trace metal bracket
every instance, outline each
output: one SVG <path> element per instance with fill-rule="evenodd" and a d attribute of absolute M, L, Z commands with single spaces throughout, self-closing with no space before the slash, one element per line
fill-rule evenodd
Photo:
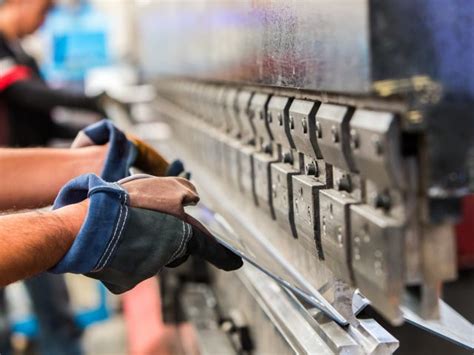
<path fill-rule="evenodd" d="M 226 118 L 227 125 L 227 129 L 231 137 L 239 137 L 241 131 L 240 122 L 237 118 L 237 111 L 236 107 L 237 105 L 238 89 L 233 88 L 227 90 L 225 97 L 225 111 L 227 119 Z"/>
<path fill-rule="evenodd" d="M 405 180 L 404 167 L 402 163 L 400 143 L 401 132 L 399 123 L 393 113 L 362 110 L 356 110 L 350 121 L 350 139 L 353 157 L 356 167 L 362 176 L 373 181 L 379 188 L 396 187 L 403 188 L 405 184 Z"/>
<path fill-rule="evenodd" d="M 240 123 L 240 137 L 241 141 L 245 144 L 253 144 L 255 137 L 255 129 L 251 120 L 249 116 L 249 107 L 250 103 L 253 93 L 248 91 L 240 91 L 238 94 L 236 104 L 237 102 L 237 116 L 236 116 Z"/>
<path fill-rule="evenodd" d="M 279 161 L 267 153 L 259 152 L 254 154 L 253 159 L 254 173 L 253 178 L 254 198 L 258 207 L 259 207 L 268 212 L 272 219 L 275 219 L 275 213 L 273 208 L 271 164 Z"/>
<path fill-rule="evenodd" d="M 318 102 L 303 100 L 294 100 L 289 109 L 289 131 L 297 151 L 306 155 L 314 159 L 314 160 L 323 158 L 319 148 L 316 136 L 316 121 L 315 116 L 319 106 Z"/>
<path fill-rule="evenodd" d="M 314 177 L 306 175 L 297 175 L 292 177 L 293 200 L 294 220 L 299 241 L 309 250 L 315 249 L 315 252 L 322 261 L 323 255 L 320 237 L 319 202 L 319 190 L 326 188 L 326 185 L 316 180 Z"/>
<path fill-rule="evenodd" d="M 316 115 L 316 133 L 320 149 L 325 161 L 330 164 L 347 171 L 356 171 L 355 166 L 350 151 L 349 121 L 351 114 L 351 110 L 347 107 L 339 105 L 327 104 L 322 103 Z"/>
<path fill-rule="evenodd" d="M 267 118 L 267 105 L 270 99 L 270 95 L 265 94 L 255 93 L 252 98 L 250 104 L 249 112 L 252 119 L 256 134 L 256 142 L 257 148 L 265 151 L 271 154 L 271 144 L 272 138 L 271 134 L 269 130 Z"/>
<path fill-rule="evenodd" d="M 321 243 L 325 262 L 337 278 L 345 281 L 350 284 L 354 284 L 353 275 L 351 268 L 351 250 L 350 246 L 351 240 L 351 222 L 349 210 L 351 205 L 358 202 L 348 195 L 332 189 L 327 190 L 321 190 L 319 194 L 321 233 Z"/>
<path fill-rule="evenodd" d="M 281 146 L 283 151 L 286 153 L 295 148 L 295 145 L 289 131 L 290 131 L 290 126 L 288 112 L 291 102 L 289 98 L 277 96 L 273 96 L 268 103 L 268 111 L 267 115 L 268 119 L 268 127 L 275 143 Z"/>
<path fill-rule="evenodd" d="M 350 209 L 352 264 L 356 285 L 364 295 L 368 297 L 373 305 L 395 325 L 403 323 L 403 318 L 399 307 L 404 286 L 403 269 L 405 264 L 403 251 L 404 247 L 403 226 L 395 219 L 382 214 L 377 210 L 367 205 L 352 205 Z"/>
<path fill-rule="evenodd" d="M 293 235 L 293 237 L 298 238 L 294 220 L 293 202 L 292 176 L 299 174 L 301 172 L 293 168 L 290 164 L 282 163 L 272 163 L 271 169 L 272 202 L 276 220 L 279 224 Z"/>

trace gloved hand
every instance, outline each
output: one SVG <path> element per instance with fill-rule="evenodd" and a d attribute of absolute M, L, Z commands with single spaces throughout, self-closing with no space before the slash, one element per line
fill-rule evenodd
<path fill-rule="evenodd" d="M 242 259 L 218 243 L 207 231 L 204 227 L 184 213 L 184 206 L 197 203 L 199 198 L 193 185 L 185 179 L 148 177 L 139 180 L 127 179 L 119 183 L 108 183 L 93 174 L 78 177 L 67 184 L 60 192 L 54 204 L 55 208 L 82 201 L 88 197 L 89 201 L 88 214 L 78 235 L 69 251 L 57 265 L 49 271 L 56 273 L 71 272 L 85 274 L 90 277 L 101 280 L 112 293 L 122 293 L 132 288 L 140 282 L 155 275 L 165 266 L 173 267 L 182 263 L 191 255 L 198 255 L 223 270 L 233 270 L 242 266 Z"/>
<path fill-rule="evenodd" d="M 78 148 L 93 145 L 98 145 L 109 144 L 108 152 L 101 176 L 105 180 L 110 182 L 116 181 L 129 175 L 129 168 L 132 166 L 136 167 L 145 172 L 157 176 L 177 176 L 184 172 L 184 166 L 179 160 L 175 161 L 170 164 L 154 149 L 149 145 L 134 136 L 126 135 L 121 131 L 109 120 L 105 119 L 87 127 L 79 133 L 72 144 L 71 148 Z"/>

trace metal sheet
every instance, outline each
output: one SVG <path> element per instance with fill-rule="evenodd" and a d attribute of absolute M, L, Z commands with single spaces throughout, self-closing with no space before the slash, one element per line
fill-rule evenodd
<path fill-rule="evenodd" d="M 244 244 L 222 216 L 207 208 L 201 203 L 199 206 L 187 207 L 186 211 L 195 218 L 205 225 L 220 243 L 242 257 L 246 261 L 259 269 L 276 281 L 282 286 L 289 289 L 308 303 L 312 305 L 321 311 L 327 316 L 342 326 L 348 325 L 348 321 L 315 289 L 303 279 L 286 263 L 282 259 L 278 252 L 269 245 L 256 238 L 252 241 L 248 241 Z"/>

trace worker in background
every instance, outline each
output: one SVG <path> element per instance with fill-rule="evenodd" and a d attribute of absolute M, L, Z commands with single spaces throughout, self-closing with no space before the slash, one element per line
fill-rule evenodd
<path fill-rule="evenodd" d="M 49 88 L 41 76 L 39 68 L 35 60 L 23 50 L 20 41 L 26 36 L 33 33 L 40 27 L 53 4 L 53 0 L 0 0 L 0 146 L 26 147 L 31 146 L 44 146 L 53 138 L 73 138 L 78 131 L 71 126 L 55 123 L 50 114 L 55 107 L 65 107 L 83 109 L 103 114 L 102 103 L 105 96 L 89 97 L 82 94 L 56 89 Z M 70 309 L 66 284 L 62 277 L 44 274 L 28 280 L 25 284 L 32 301 L 34 311 L 39 321 L 39 344 L 42 353 L 61 354 L 66 351 L 71 354 L 78 353 L 81 332 L 76 326 Z M 63 332 L 56 332 L 55 336 L 51 335 L 55 328 L 61 328 Z M 0 303 L 4 303 L 3 295 L 0 291 Z"/>
<path fill-rule="evenodd" d="M 59 125 L 52 120 L 51 111 L 57 107 L 66 107 L 87 110 L 103 115 L 103 105 L 106 95 L 91 97 L 61 89 L 55 89 L 49 88 L 41 76 L 39 68 L 34 58 L 28 55 L 22 48 L 20 42 L 22 38 L 33 33 L 42 25 L 48 12 L 53 4 L 53 0 L 0 0 L 0 146 L 44 146 L 53 138 L 74 138 L 77 131 L 65 125 Z"/>
<path fill-rule="evenodd" d="M 43 207 L 55 202 L 53 211 L 35 211 L 2 215 L 0 219 L 0 287 L 45 271 L 56 273 L 79 273 L 102 281 L 110 291 L 118 294 L 127 291 L 143 280 L 153 276 L 166 266 L 171 267 L 180 265 L 191 255 L 198 255 L 223 270 L 233 270 L 242 266 L 242 260 L 230 251 L 217 243 L 204 227 L 185 213 L 184 206 L 198 203 L 199 198 L 195 188 L 188 180 L 178 177 L 154 177 L 149 175 L 127 178 L 118 182 L 111 182 L 126 176 L 131 166 L 159 175 L 176 175 L 183 171 L 182 164 L 176 161 L 170 165 L 158 153 L 138 139 L 126 136 L 108 121 L 104 120 L 81 131 L 73 144 L 73 149 L 34 148 L 26 149 L 0 149 L 0 164 L 2 171 L 0 178 L 0 209 L 5 210 Z"/>
<path fill-rule="evenodd" d="M 53 4 L 53 0 L 0 0 L 0 146 L 10 146 L 21 147 L 46 145 L 52 138 L 73 138 L 78 131 L 71 126 L 55 123 L 50 114 L 55 107 L 66 107 L 89 110 L 103 115 L 102 104 L 105 96 L 89 97 L 81 94 L 49 88 L 41 76 L 39 68 L 35 60 L 23 50 L 20 41 L 37 30 L 43 23 L 47 13 Z M 33 307 L 40 325 L 39 342 L 42 353 L 55 354 L 62 354 L 66 352 L 73 354 L 79 353 L 79 343 L 81 332 L 76 326 L 70 309 L 66 284 L 62 277 L 44 274 L 28 280 L 25 284 L 32 301 Z M 61 328 L 62 332 L 56 332 L 55 336 L 51 335 L 55 328 Z M 0 291 L 0 304 L 4 297 Z"/>

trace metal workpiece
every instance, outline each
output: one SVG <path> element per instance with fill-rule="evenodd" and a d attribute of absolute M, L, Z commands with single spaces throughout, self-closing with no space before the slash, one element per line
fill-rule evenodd
<path fill-rule="evenodd" d="M 271 354 L 304 353 L 314 353 L 315 349 L 321 354 L 333 354 L 338 352 L 319 335 L 317 330 L 313 326 L 315 321 L 309 318 L 313 323 L 308 323 L 308 314 L 299 302 L 290 296 L 273 281 L 247 264 L 243 269 L 233 273 L 215 272 L 215 279 L 216 293 L 221 302 L 220 307 L 225 315 L 235 310 L 239 310 L 248 321 L 254 353 Z M 357 350 L 357 343 L 349 337 L 336 325 L 335 331 L 345 342 L 339 341 L 340 348 L 346 350 L 350 349 Z"/>
<path fill-rule="evenodd" d="M 351 205 L 350 210 L 351 236 L 351 263 L 354 275 L 355 284 L 365 296 L 369 298 L 374 307 L 395 325 L 403 323 L 403 318 L 399 307 L 405 282 L 404 275 L 404 251 L 405 243 L 403 230 L 405 226 L 401 222 L 382 213 L 367 205 Z"/>
<path fill-rule="evenodd" d="M 240 128 L 240 137 L 241 141 L 245 144 L 254 144 L 255 138 L 255 129 L 249 115 L 249 107 L 253 92 L 245 91 L 239 91 L 236 101 L 237 114 L 236 117 L 238 119 Z"/>
<path fill-rule="evenodd" d="M 270 98 L 270 95 L 267 94 L 255 93 L 252 98 L 250 104 L 249 110 L 249 114 L 253 122 L 256 134 L 256 141 L 257 149 L 264 151 L 270 154 L 272 153 L 272 148 L 271 144 L 272 138 L 268 127 L 267 114 L 267 105 Z"/>
<path fill-rule="evenodd" d="M 315 115 L 321 103 L 313 101 L 296 99 L 291 104 L 289 110 L 290 134 L 294 142 L 295 147 L 297 151 L 315 160 L 317 159 L 321 159 L 322 157 L 318 144 L 316 136 L 316 124 Z"/>
<path fill-rule="evenodd" d="M 305 308 L 295 296 L 282 288 L 266 276 L 248 265 L 238 272 L 227 274 L 219 271 L 215 274 L 217 294 L 222 301 L 221 308 L 226 312 L 240 310 L 250 326 L 253 344 L 255 353 L 279 353 L 358 354 L 392 354 L 398 347 L 398 341 L 386 331 L 376 322 L 370 319 L 362 320 L 357 320 L 345 329 L 330 321 L 320 312 Z M 262 321 L 262 315 L 271 320 L 271 323 Z"/>
<path fill-rule="evenodd" d="M 272 200 L 273 209 L 275 214 L 275 218 L 280 225 L 295 238 L 298 237 L 294 219 L 293 195 L 292 182 L 292 176 L 300 174 L 299 170 L 295 169 L 292 165 L 284 163 L 273 163 L 271 166 L 271 178 Z"/>
<path fill-rule="evenodd" d="M 405 169 L 403 162 L 401 147 L 401 132 L 399 118 L 392 113 L 372 111 L 359 109 L 354 112 L 350 120 L 350 145 L 356 168 L 360 173 L 362 177 L 369 179 L 375 182 L 379 188 L 383 188 L 394 187 L 403 188 L 406 182 Z"/>
<path fill-rule="evenodd" d="M 322 254 L 324 255 L 324 262 L 334 274 L 336 278 L 343 280 L 349 284 L 354 286 L 354 279 L 352 270 L 351 253 L 351 233 L 352 229 L 351 227 L 350 206 L 358 202 L 349 195 L 332 189 L 319 190 L 320 226 Z"/>
<path fill-rule="evenodd" d="M 316 114 L 316 128 L 315 133 L 322 156 L 326 162 L 338 168 L 351 172 L 357 172 L 351 152 L 350 133 L 349 121 L 354 110 L 346 106 L 322 103 L 319 108 Z"/>
<path fill-rule="evenodd" d="M 399 348 L 399 341 L 381 326 L 374 319 L 359 319 L 357 326 L 349 326 L 348 333 L 356 339 L 365 339 L 361 343 L 364 353 L 369 354 L 392 354 Z"/>
<path fill-rule="evenodd" d="M 306 249 L 314 251 L 314 255 L 317 255 L 320 259 L 324 259 L 321 242 L 319 212 L 319 190 L 326 188 L 325 184 L 317 180 L 311 175 L 292 175 L 293 204 L 294 221 L 299 243 L 303 244 Z"/>
<path fill-rule="evenodd" d="M 254 170 L 253 179 L 253 186 L 254 198 L 258 207 L 267 212 L 272 219 L 276 219 L 273 203 L 272 178 L 271 167 L 273 163 L 277 163 L 279 160 L 273 156 L 263 152 L 256 152 L 253 156 L 253 166 Z"/>
<path fill-rule="evenodd" d="M 273 140 L 277 145 L 281 147 L 283 154 L 291 154 L 291 150 L 295 148 L 293 140 L 290 134 L 290 128 L 292 125 L 289 121 L 289 108 L 291 104 L 291 98 L 276 96 L 272 96 L 268 104 L 267 117 L 270 132 L 273 138 Z"/>

